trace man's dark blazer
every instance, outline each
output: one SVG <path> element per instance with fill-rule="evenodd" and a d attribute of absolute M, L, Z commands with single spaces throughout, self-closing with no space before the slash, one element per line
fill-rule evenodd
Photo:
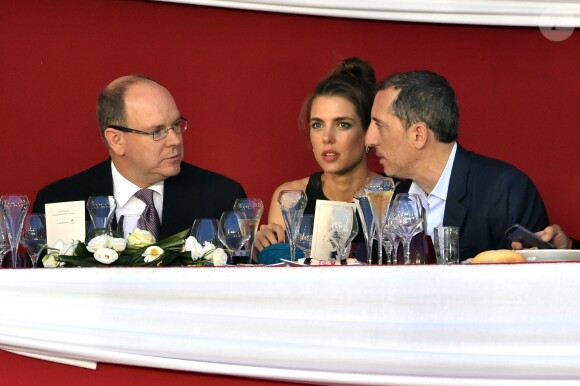
<path fill-rule="evenodd" d="M 222 175 L 182 162 L 180 173 L 165 180 L 164 187 L 162 222 L 160 237 L 162 239 L 187 229 L 191 228 L 193 221 L 197 218 L 219 218 L 224 211 L 233 210 L 234 201 L 238 198 L 245 198 L 246 194 L 242 186 L 238 183 Z M 107 160 L 91 168 L 72 176 L 50 184 L 38 192 L 33 208 L 33 213 L 45 213 L 45 203 L 85 200 L 90 196 L 101 195 L 113 195 L 113 184 L 111 168 L 111 161 Z"/>
<path fill-rule="evenodd" d="M 535 232 L 542 230 L 549 224 L 546 210 L 542 198 L 530 178 L 512 165 L 467 151 L 458 145 L 451 173 L 443 220 L 443 226 L 460 226 L 460 259 L 464 260 L 472 257 L 485 250 L 511 248 L 511 244 L 503 233 L 512 225 L 517 223 Z M 398 184 L 395 193 L 408 192 L 412 181 L 408 180 Z"/>

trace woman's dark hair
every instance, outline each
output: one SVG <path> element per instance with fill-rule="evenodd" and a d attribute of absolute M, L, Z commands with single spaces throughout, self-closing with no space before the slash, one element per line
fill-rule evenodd
<path fill-rule="evenodd" d="M 361 120 L 363 131 L 367 131 L 371 118 L 371 111 L 376 91 L 376 79 L 374 70 L 370 64 L 358 58 L 353 57 L 345 59 L 337 66 L 335 70 L 318 84 L 309 98 L 305 102 L 300 113 L 301 128 L 306 134 L 308 131 L 311 111 L 313 100 L 319 96 L 340 96 L 350 101 L 355 107 L 357 113 Z"/>

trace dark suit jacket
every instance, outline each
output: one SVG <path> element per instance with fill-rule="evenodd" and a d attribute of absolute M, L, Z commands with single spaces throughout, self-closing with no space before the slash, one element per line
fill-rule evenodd
<path fill-rule="evenodd" d="M 504 162 L 479 155 L 465 150 L 458 145 L 451 173 L 443 221 L 443 226 L 460 226 L 460 259 L 464 260 L 472 257 L 485 250 L 511 248 L 511 244 L 503 234 L 512 225 L 517 223 L 534 232 L 542 230 L 549 224 L 546 210 L 542 199 L 533 182 L 522 172 L 513 166 Z M 412 181 L 408 180 L 398 184 L 395 193 L 408 192 Z"/>
<path fill-rule="evenodd" d="M 160 236 L 161 239 L 191 228 L 193 221 L 197 218 L 219 218 L 224 211 L 233 210 L 234 199 L 247 197 L 243 187 L 238 183 L 224 176 L 186 163 L 181 163 L 181 173 L 164 181 L 164 189 L 162 225 Z M 91 168 L 72 176 L 50 184 L 38 192 L 33 208 L 33 213 L 45 213 L 45 203 L 85 200 L 90 196 L 101 195 L 113 195 L 113 183 L 111 169 L 111 161 L 107 160 Z"/>

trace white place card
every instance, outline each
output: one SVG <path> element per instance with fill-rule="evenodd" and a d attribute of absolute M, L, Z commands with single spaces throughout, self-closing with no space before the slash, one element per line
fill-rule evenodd
<path fill-rule="evenodd" d="M 313 232 L 311 251 L 311 256 L 318 260 L 330 260 L 335 250 L 332 245 L 327 235 L 333 223 L 334 211 L 338 208 L 348 207 L 356 211 L 356 207 L 354 203 L 348 203 L 339 201 L 317 200 L 316 205 Z"/>
<path fill-rule="evenodd" d="M 54 245 L 55 242 L 60 239 L 67 243 L 73 240 L 77 240 L 84 241 L 86 236 L 85 207 L 85 201 L 73 201 L 57 203 L 45 204 L 45 209 L 47 236 L 47 244 L 49 247 Z"/>

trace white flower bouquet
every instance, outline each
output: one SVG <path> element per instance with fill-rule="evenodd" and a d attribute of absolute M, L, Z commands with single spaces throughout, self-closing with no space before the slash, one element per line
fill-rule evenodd
<path fill-rule="evenodd" d="M 125 239 L 105 234 L 94 237 L 86 244 L 79 241 L 73 241 L 66 243 L 60 240 L 53 246 L 48 248 L 48 253 L 43 259 L 44 266 L 49 268 L 60 267 L 95 267 L 116 266 L 135 267 L 158 266 L 222 266 L 226 264 L 227 256 L 224 250 L 206 242 L 203 246 L 192 236 L 187 237 L 188 229 L 158 242 L 150 232 L 137 228 Z"/>

